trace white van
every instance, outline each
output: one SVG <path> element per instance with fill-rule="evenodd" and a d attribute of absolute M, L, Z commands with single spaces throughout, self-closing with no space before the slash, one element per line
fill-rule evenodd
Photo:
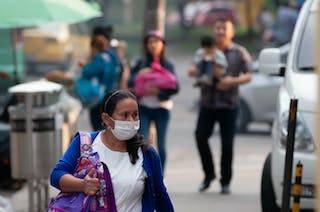
<path fill-rule="evenodd" d="M 288 57 L 287 64 L 281 64 L 280 55 L 280 50 L 276 48 L 265 49 L 260 53 L 259 60 L 261 72 L 271 75 L 284 76 L 284 81 L 279 91 L 277 107 L 277 116 L 274 122 L 272 137 L 272 150 L 265 162 L 262 176 L 261 189 L 261 200 L 263 212 L 274 212 L 279 211 L 282 204 L 282 196 L 285 153 L 287 133 L 288 115 L 290 99 L 295 98 L 299 99 L 298 106 L 298 111 L 293 169 L 293 173 L 295 173 L 295 166 L 300 160 L 303 165 L 302 188 L 301 209 L 314 209 L 315 205 L 315 179 L 316 161 L 317 159 L 315 149 L 317 145 L 315 142 L 316 130 L 316 103 L 319 96 L 318 89 L 318 82 L 319 78 L 316 74 L 315 70 L 316 62 L 316 49 L 317 43 L 316 36 L 316 30 L 318 26 L 320 27 L 318 19 L 320 0 L 307 0 L 304 5 L 300 13 L 291 42 L 291 46 Z M 291 182 L 294 182 L 294 174 Z"/>

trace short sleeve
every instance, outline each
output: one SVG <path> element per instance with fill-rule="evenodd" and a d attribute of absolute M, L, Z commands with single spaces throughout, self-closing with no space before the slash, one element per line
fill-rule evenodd
<path fill-rule="evenodd" d="M 241 59 L 243 65 L 242 68 L 242 70 L 240 70 L 244 73 L 252 72 L 252 60 L 251 56 L 247 50 L 243 47 L 240 47 Z"/>

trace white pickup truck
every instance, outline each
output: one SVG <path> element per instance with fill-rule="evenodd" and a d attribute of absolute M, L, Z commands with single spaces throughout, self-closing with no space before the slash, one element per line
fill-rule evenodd
<path fill-rule="evenodd" d="M 282 203 L 283 176 L 284 172 L 285 156 L 289 105 L 291 98 L 297 98 L 299 102 L 297 120 L 294 158 L 293 163 L 293 174 L 295 171 L 295 166 L 300 160 L 303 165 L 301 209 L 306 210 L 312 210 L 315 206 L 315 174 L 317 158 L 315 149 L 320 147 L 315 141 L 316 133 L 316 104 L 319 97 L 318 88 L 318 82 L 319 78 L 315 71 L 316 63 L 316 55 L 317 37 L 316 30 L 319 25 L 320 0 L 307 0 L 304 5 L 300 13 L 294 32 L 291 43 L 288 59 L 286 64 L 282 64 L 280 58 L 280 50 L 276 48 L 265 49 L 261 52 L 259 57 L 260 71 L 270 75 L 284 76 L 284 81 L 279 91 L 277 106 L 277 116 L 274 122 L 272 136 L 272 150 L 265 162 L 262 175 L 261 194 L 262 212 L 275 212 L 279 211 Z M 294 174 L 291 181 L 294 182 Z"/>

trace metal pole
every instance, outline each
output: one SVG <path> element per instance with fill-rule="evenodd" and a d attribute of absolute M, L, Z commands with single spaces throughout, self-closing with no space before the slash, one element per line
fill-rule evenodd
<path fill-rule="evenodd" d="M 281 212 L 290 212 L 291 187 L 292 175 L 292 167 L 294 151 L 295 136 L 296 124 L 296 119 L 298 100 L 296 99 L 291 99 L 290 104 L 289 116 L 288 127 L 288 131 L 287 142 L 285 160 L 285 166 L 283 182 L 282 203 L 282 205 Z"/>
<path fill-rule="evenodd" d="M 295 182 L 293 188 L 292 195 L 294 198 L 292 209 L 292 212 L 300 212 L 300 202 L 302 186 L 301 187 L 302 181 L 302 176 L 303 166 L 300 161 L 299 161 L 297 165 L 296 166 Z"/>
<path fill-rule="evenodd" d="M 44 193 L 45 197 L 44 195 L 44 208 L 46 212 L 47 210 L 47 209 L 49 202 L 49 190 L 48 181 L 47 179 L 43 179 Z"/>
<path fill-rule="evenodd" d="M 37 199 L 37 209 L 38 207 L 37 211 L 39 212 L 42 212 L 43 211 L 42 204 L 42 188 L 41 179 L 36 179 L 36 183 Z"/>
<path fill-rule="evenodd" d="M 29 194 L 29 211 L 35 211 L 35 203 L 34 192 L 35 188 L 34 181 L 35 177 L 34 174 L 35 168 L 34 161 L 33 152 L 34 146 L 33 148 L 32 129 L 33 129 L 32 124 L 32 94 L 26 94 L 25 105 L 26 103 L 26 126 L 27 140 L 29 143 L 29 150 L 28 148 L 29 154 L 28 153 L 29 161 L 29 172 L 28 176 Z"/>

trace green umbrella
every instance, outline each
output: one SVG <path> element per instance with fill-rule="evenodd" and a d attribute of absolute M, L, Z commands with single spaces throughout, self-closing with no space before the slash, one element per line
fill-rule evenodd
<path fill-rule="evenodd" d="M 84 21 L 96 17 L 103 15 L 99 10 L 82 0 L 0 0 L 0 28 L 19 28 L 24 27 L 37 26 L 51 22 L 72 23 Z"/>
<path fill-rule="evenodd" d="M 37 26 L 49 23 L 73 23 L 85 21 L 95 17 L 101 16 L 102 14 L 96 5 L 92 5 L 87 3 L 83 0 L 0 0 L 0 28 L 12 28 L 10 29 Z M 17 80 L 17 68 L 16 53 L 13 49 L 13 62 L 15 67 L 14 70 L 15 77 Z M 15 30 L 12 30 L 12 43 L 14 47 Z"/>

